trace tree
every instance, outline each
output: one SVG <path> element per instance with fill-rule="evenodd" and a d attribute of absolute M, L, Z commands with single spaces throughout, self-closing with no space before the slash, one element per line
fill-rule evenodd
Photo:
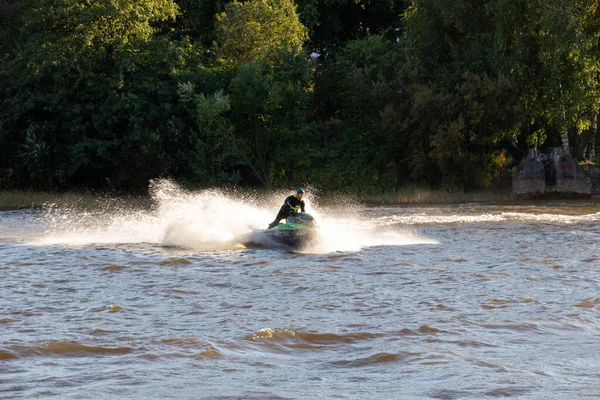
<path fill-rule="evenodd" d="M 328 122 L 327 148 L 329 152 L 322 174 L 329 187 L 335 190 L 349 190 L 362 192 L 393 191 L 396 183 L 396 167 L 394 163 L 396 157 L 390 154 L 381 115 L 386 110 L 393 108 L 400 118 L 404 117 L 402 109 L 405 104 L 401 98 L 395 97 L 394 91 L 399 92 L 402 88 L 395 88 L 393 83 L 402 67 L 403 48 L 401 44 L 382 35 L 374 35 L 348 42 L 338 54 L 336 61 L 330 68 L 327 75 L 330 106 L 336 111 Z"/>
<path fill-rule="evenodd" d="M 196 184 L 209 185 L 216 185 L 226 183 L 239 183 L 238 167 L 243 166 L 243 145 L 234 134 L 234 127 L 227 115 L 231 109 L 229 97 L 221 90 L 216 91 L 213 95 L 195 94 L 195 86 L 188 82 L 179 85 L 180 96 L 183 101 L 192 105 L 194 117 L 198 125 L 198 135 L 190 145 L 194 147 L 193 157 L 188 166 L 196 172 L 190 180 Z"/>
<path fill-rule="evenodd" d="M 279 62 L 272 64 L 261 60 L 244 63 L 240 66 L 229 88 L 231 95 L 231 117 L 236 127 L 236 135 L 244 142 L 246 165 L 261 185 L 268 186 L 274 184 L 276 171 L 295 167 L 291 165 L 277 167 L 276 162 L 279 153 L 287 152 L 289 148 L 302 144 L 295 133 L 301 131 L 307 119 L 307 108 L 309 104 L 309 92 L 310 76 L 306 60 L 302 57 L 285 53 L 280 55 Z"/>
<path fill-rule="evenodd" d="M 235 72 L 229 88 L 231 105 L 231 117 L 235 127 L 236 136 L 242 141 L 245 155 L 245 164 L 251 171 L 253 176 L 261 185 L 269 186 L 275 182 L 275 176 L 283 169 L 276 166 L 277 152 L 283 151 L 294 138 L 294 132 L 301 130 L 306 119 L 311 77 L 308 61 L 302 50 L 303 43 L 307 38 L 307 29 L 300 23 L 293 0 L 252 0 L 242 3 L 235 1 L 225 6 L 225 12 L 217 16 L 217 39 L 216 48 L 220 61 Z"/>
<path fill-rule="evenodd" d="M 593 43 L 597 43 L 598 31 L 590 28 L 598 11 L 597 1 L 589 0 L 536 0 L 526 1 L 504 0 L 482 3 L 475 0 L 457 3 L 449 0 L 414 0 L 406 15 L 405 37 L 411 62 L 418 66 L 421 84 L 432 86 L 434 92 L 447 93 L 450 100 L 441 108 L 432 107 L 429 113 L 422 117 L 429 121 L 436 121 L 434 113 L 442 114 L 448 126 L 437 133 L 432 129 L 421 134 L 421 143 L 425 143 L 422 161 L 433 161 L 440 172 L 460 177 L 463 187 L 473 187 L 490 180 L 486 178 L 469 179 L 469 171 L 476 170 L 479 163 L 496 166 L 511 161 L 507 150 L 519 143 L 542 144 L 547 134 L 566 133 L 569 126 L 584 127 L 597 100 L 594 78 L 597 74 L 597 62 L 592 61 L 590 50 Z M 459 137 L 463 144 L 457 147 Z"/>
<path fill-rule="evenodd" d="M 290 0 L 251 0 L 243 3 L 235 1 L 225 6 L 225 11 L 217 16 L 217 52 L 220 58 L 227 64 L 237 64 L 243 62 L 255 61 L 259 59 L 268 60 L 276 60 L 283 52 L 294 56 L 301 53 L 303 44 L 307 38 L 307 29 L 300 23 L 294 2 Z"/>
<path fill-rule="evenodd" d="M 415 152 L 409 156 L 410 173 L 414 180 L 423 180 L 451 189 L 477 189 L 491 185 L 497 178 L 498 165 L 505 167 L 506 176 L 511 158 L 507 150 L 516 145 L 519 129 L 526 117 L 520 102 L 520 75 L 524 67 L 514 46 L 514 38 L 506 35 L 522 27 L 514 20 L 520 16 L 519 3 L 510 0 L 497 2 L 490 6 L 474 0 L 457 3 L 449 0 L 432 1 L 414 0 L 405 17 L 405 40 L 411 74 L 407 83 L 411 104 L 406 121 L 408 144 Z"/>
<path fill-rule="evenodd" d="M 77 184 L 104 186 L 108 179 L 131 188 L 150 175 L 158 173 L 157 168 L 142 168 L 146 166 L 165 165 L 166 158 L 160 156 L 165 162 L 157 163 L 157 157 L 140 158 L 159 148 L 157 138 L 159 127 L 152 122 L 155 117 L 166 130 L 171 117 L 157 117 L 153 112 L 158 110 L 149 104 L 142 110 L 141 87 L 155 91 L 163 89 L 169 80 L 158 79 L 159 85 L 149 85 L 158 75 L 171 73 L 188 55 L 156 37 L 154 23 L 174 18 L 178 9 L 171 0 L 81 2 L 70 0 L 46 1 L 28 2 L 23 6 L 25 16 L 18 50 L 3 71 L 3 98 L 0 116 L 3 123 L 0 139 L 2 153 L 0 168 L 12 176 L 3 180 L 11 185 L 25 182 L 39 188 L 54 188 Z M 131 154 L 138 156 L 137 161 L 148 164 L 128 166 L 137 158 Z M 176 98 L 178 89 L 174 83 L 171 97 Z M 165 72 L 163 56 L 170 60 Z M 149 129 L 142 129 L 142 124 L 155 125 Z M 166 99 L 156 95 L 144 99 Z M 119 164 L 118 160 L 127 160 L 130 164 Z M 36 163 L 30 162 L 36 154 Z"/>
<path fill-rule="evenodd" d="M 599 101 L 597 76 L 599 72 L 597 48 L 600 36 L 599 23 L 600 10 L 597 0 L 537 0 L 530 3 L 526 10 L 527 22 L 525 33 L 529 38 L 529 42 L 534 44 L 535 59 L 530 60 L 527 77 L 528 87 L 524 99 L 535 118 L 541 118 L 560 134 L 563 148 L 569 149 L 568 129 L 573 125 L 580 132 L 590 126 L 590 114 L 598 108 Z"/>

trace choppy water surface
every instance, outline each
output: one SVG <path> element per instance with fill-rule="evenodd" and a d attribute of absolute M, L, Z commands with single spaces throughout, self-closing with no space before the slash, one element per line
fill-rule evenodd
<path fill-rule="evenodd" d="M 552 203 L 418 207 L 363 207 L 347 205 L 320 207 L 314 198 L 311 207 L 326 238 L 320 246 L 301 254 L 269 249 L 242 249 L 234 239 L 252 226 L 263 227 L 274 217 L 281 195 L 268 202 L 213 192 L 183 193 L 168 184 L 156 191 L 156 207 L 144 210 L 106 208 L 89 211 L 51 207 L 43 211 L 0 212 L 0 399 L 62 398 L 293 399 L 446 399 L 500 397 L 539 399 L 598 398 L 600 378 L 599 279 L 600 267 L 600 206 L 590 203 Z"/>

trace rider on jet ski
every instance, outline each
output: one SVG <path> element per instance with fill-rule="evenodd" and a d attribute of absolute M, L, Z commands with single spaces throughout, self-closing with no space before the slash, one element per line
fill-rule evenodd
<path fill-rule="evenodd" d="M 305 212 L 305 204 L 302 199 L 304 195 L 304 191 L 301 187 L 295 192 L 297 193 L 286 198 L 275 219 L 272 223 L 269 224 L 268 229 L 272 228 L 278 224 L 280 220 L 289 217 L 293 212 L 295 213 L 299 211 Z"/>

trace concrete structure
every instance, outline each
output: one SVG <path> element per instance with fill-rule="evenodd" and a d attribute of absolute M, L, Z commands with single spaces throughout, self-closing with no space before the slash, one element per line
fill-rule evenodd
<path fill-rule="evenodd" d="M 596 195 L 600 194 L 600 166 L 589 166 L 587 170 L 588 173 L 592 181 L 592 194 Z"/>
<path fill-rule="evenodd" d="M 592 182 L 590 177 L 586 172 L 571 156 L 567 150 L 556 148 L 551 152 L 551 158 L 555 164 L 556 176 L 556 185 L 554 191 L 556 193 L 572 195 L 591 196 L 592 190 Z"/>
<path fill-rule="evenodd" d="M 546 191 L 545 168 L 536 150 L 531 150 L 527 157 L 520 163 L 517 172 L 513 178 L 512 193 L 517 198 L 527 198 L 538 197 L 544 194 Z"/>
<path fill-rule="evenodd" d="M 527 157 L 522 161 L 513 179 L 513 197 L 518 198 L 537 198 L 550 196 L 585 197 L 592 196 L 592 180 L 588 174 L 571 156 L 567 149 L 555 148 L 548 157 L 540 153 L 535 149 L 531 150 Z"/>

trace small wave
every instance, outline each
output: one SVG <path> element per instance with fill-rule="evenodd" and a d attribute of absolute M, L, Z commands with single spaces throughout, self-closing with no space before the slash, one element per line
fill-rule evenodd
<path fill-rule="evenodd" d="M 111 304 L 108 308 L 108 311 L 111 312 L 115 313 L 116 312 L 120 312 L 122 311 L 122 307 L 119 307 L 121 306 L 115 304 Z"/>
<path fill-rule="evenodd" d="M 331 365 L 345 367 L 364 367 L 384 363 L 389 363 L 398 361 L 402 358 L 399 354 L 383 353 L 379 353 L 363 358 L 359 358 L 351 360 L 344 360 L 331 362 Z"/>
<path fill-rule="evenodd" d="M 493 330 L 501 330 L 522 331 L 536 331 L 540 329 L 540 328 L 537 324 L 529 322 L 508 322 L 501 324 L 486 324 L 482 325 L 483 328 Z"/>
<path fill-rule="evenodd" d="M 95 308 L 90 309 L 91 312 L 99 313 L 102 312 L 109 312 L 114 313 L 123 311 L 122 307 L 118 305 L 114 304 L 110 304 L 110 305 L 103 306 Z"/>
<path fill-rule="evenodd" d="M 499 346 L 496 346 L 496 345 L 480 341 L 474 340 L 460 340 L 456 341 L 442 341 L 443 343 L 447 343 L 454 344 L 461 347 L 485 348 L 494 348 Z"/>
<path fill-rule="evenodd" d="M 266 328 L 245 337 L 246 342 L 279 352 L 287 352 L 291 350 L 320 350 L 326 347 L 372 339 L 381 336 L 380 334 L 362 332 L 358 333 L 343 334 L 321 333 L 313 333 L 284 329 L 274 329 Z"/>
<path fill-rule="evenodd" d="M 213 348 L 209 348 L 209 349 L 203 351 L 194 357 L 194 358 L 199 359 L 206 359 L 204 358 L 217 359 L 222 358 L 223 356 L 219 351 Z"/>
<path fill-rule="evenodd" d="M 599 305 L 600 305 L 600 299 L 587 299 L 583 301 L 574 305 L 575 307 L 584 308 L 593 308 Z"/>
<path fill-rule="evenodd" d="M 495 309 L 497 309 L 508 308 L 509 306 L 507 302 L 508 301 L 495 299 L 487 303 L 481 305 L 481 308 L 490 310 Z"/>
<path fill-rule="evenodd" d="M 159 343 L 173 346 L 187 348 L 197 348 L 206 345 L 196 337 L 180 337 L 176 338 L 163 339 Z"/>
<path fill-rule="evenodd" d="M 583 260 L 583 262 L 594 262 L 599 260 L 599 258 L 597 256 L 593 256 Z"/>
<path fill-rule="evenodd" d="M 536 388 L 530 387 L 515 387 L 511 386 L 511 387 L 500 388 L 494 389 L 485 393 L 484 392 L 484 396 L 489 397 L 497 397 L 510 398 L 519 397 L 531 392 Z"/>
<path fill-rule="evenodd" d="M 203 293 L 199 291 L 190 290 L 172 289 L 171 292 L 178 295 L 200 295 Z"/>
<path fill-rule="evenodd" d="M 117 265 L 109 265 L 107 266 L 103 267 L 99 270 L 103 271 L 114 272 L 119 272 L 125 269 L 126 268 L 125 266 Z"/>
<path fill-rule="evenodd" d="M 14 353 L 21 357 L 32 356 L 62 355 L 67 356 L 71 355 L 74 356 L 97 355 L 126 354 L 133 350 L 129 347 L 111 347 L 89 346 L 76 342 L 68 342 L 54 341 L 45 344 L 34 346 L 14 346 L 10 348 Z"/>
<path fill-rule="evenodd" d="M 424 325 L 418 328 L 420 333 L 429 334 L 434 334 L 442 332 L 438 329 L 437 328 L 426 325 Z"/>
<path fill-rule="evenodd" d="M 381 334 L 367 333 L 334 334 L 330 333 L 310 333 L 284 329 L 274 329 L 266 328 L 245 337 L 246 340 L 253 341 L 279 342 L 294 341 L 301 341 L 313 344 L 317 344 L 324 345 L 340 343 L 350 343 L 362 340 L 366 340 L 376 338 L 381 336 Z"/>
<path fill-rule="evenodd" d="M 585 329 L 584 326 L 576 324 L 576 323 L 563 320 L 564 319 L 541 319 L 538 321 L 540 326 L 540 327 L 546 330 L 559 331 L 574 331 L 581 330 Z"/>
<path fill-rule="evenodd" d="M 183 258 L 172 258 L 170 259 L 164 260 L 159 262 L 159 265 L 163 266 L 178 265 L 188 265 L 192 262 L 188 260 Z"/>
<path fill-rule="evenodd" d="M 9 351 L 4 350 L 0 350 L 0 360 L 4 360 L 17 359 L 18 357 L 13 353 Z"/>
<path fill-rule="evenodd" d="M 400 331 L 399 330 L 399 335 L 402 336 L 414 336 L 418 335 L 418 334 L 410 329 L 406 328 L 405 328 Z"/>
<path fill-rule="evenodd" d="M 440 390 L 435 390 L 429 394 L 432 398 L 436 399 L 445 400 L 451 400 L 465 398 L 472 396 L 472 393 L 468 392 L 468 391 L 448 389 L 442 389 Z"/>
<path fill-rule="evenodd" d="M 116 333 L 118 331 L 112 331 L 100 329 L 99 328 L 91 331 L 90 334 L 96 336 L 108 335 Z"/>

